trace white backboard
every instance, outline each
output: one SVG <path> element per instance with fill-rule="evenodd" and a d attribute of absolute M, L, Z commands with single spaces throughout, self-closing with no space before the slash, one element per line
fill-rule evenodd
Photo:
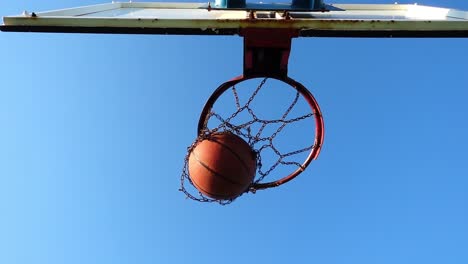
<path fill-rule="evenodd" d="M 417 5 L 385 4 L 328 4 L 325 12 L 317 11 L 291 11 L 278 10 L 278 6 L 270 9 L 268 5 L 257 5 L 256 10 L 242 10 L 216 9 L 207 3 L 114 2 L 112 3 L 44 12 L 25 12 L 21 15 L 3 17 L 4 24 L 0 27 L 2 31 L 37 32 L 99 33 L 134 34 L 158 34 L 237 35 L 242 28 L 287 28 L 301 31 L 299 36 L 308 37 L 468 37 L 468 12 L 449 9 Z"/>

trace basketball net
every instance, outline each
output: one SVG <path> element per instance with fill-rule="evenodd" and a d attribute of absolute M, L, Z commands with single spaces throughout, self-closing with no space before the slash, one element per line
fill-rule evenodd
<path fill-rule="evenodd" d="M 244 193 L 250 192 L 254 193 L 258 190 L 277 186 L 293 178 L 305 169 L 312 159 L 317 156 L 321 145 L 323 125 L 319 108 L 308 108 L 308 113 L 298 115 L 292 113 L 300 100 L 305 101 L 303 91 L 288 89 L 291 95 L 289 105 L 279 116 L 268 119 L 263 118 L 264 113 L 255 112 L 255 101 L 262 101 L 258 99 L 261 90 L 266 89 L 268 78 L 263 78 L 250 96 L 245 97 L 247 102 L 243 103 L 236 85 L 224 84 L 216 91 L 222 90 L 214 97 L 209 99 L 200 119 L 198 137 L 188 148 L 181 177 L 181 191 L 189 198 L 201 202 L 216 202 L 222 204 L 229 204 L 238 197 L 228 200 L 213 199 L 204 195 L 195 188 L 189 176 L 188 163 L 191 151 L 202 141 L 209 138 L 215 133 L 230 132 L 244 139 L 256 153 L 257 159 L 257 176 Z M 275 140 L 285 132 L 285 128 L 314 118 L 320 122 L 308 122 L 320 127 L 307 126 L 306 132 L 303 136 L 306 145 L 284 151 L 276 144 L 289 144 L 284 139 L 289 140 L 284 136 L 282 142 Z M 214 102 L 218 100 L 221 94 L 233 98 L 233 113 L 217 111 Z M 268 183 L 263 183 L 266 177 L 284 166 L 292 168 L 293 173 L 288 173 L 291 178 L 285 178 Z M 316 133 L 313 142 L 309 135 Z M 222 109 L 227 109 L 226 105 L 223 100 Z M 301 163 L 307 153 L 306 161 Z M 267 94 L 275 93 L 270 89 Z M 268 106 L 271 108 L 280 106 Z"/>

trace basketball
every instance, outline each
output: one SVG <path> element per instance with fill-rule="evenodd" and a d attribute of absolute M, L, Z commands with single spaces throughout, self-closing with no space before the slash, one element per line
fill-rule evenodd
<path fill-rule="evenodd" d="M 240 137 L 229 132 L 215 133 L 207 138 L 199 142 L 192 150 L 189 157 L 189 176 L 195 187 L 203 194 L 211 198 L 216 199 L 227 200 L 235 198 L 245 192 L 252 182 L 255 176 L 256 168 L 256 155 L 249 145 Z"/>

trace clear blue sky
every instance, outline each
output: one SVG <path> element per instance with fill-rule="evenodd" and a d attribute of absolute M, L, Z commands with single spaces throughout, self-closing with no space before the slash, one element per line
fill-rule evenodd
<path fill-rule="evenodd" d="M 229 206 L 197 203 L 187 199 L 178 191 L 180 174 L 186 149 L 195 137 L 199 113 L 205 100 L 218 85 L 242 72 L 242 39 L 237 37 L 87 35 L 0 33 L 0 263 L 10 264 L 135 263 L 373 263 L 468 263 L 468 88 L 468 39 L 368 39 L 304 38 L 294 40 L 290 63 L 289 75 L 309 87 L 319 102 L 326 121 L 325 145 L 320 156 L 303 175 L 281 188 L 245 195 Z M 0 15 L 18 14 L 25 10 L 46 10 L 98 3 L 98 0 L 48 1 L 0 1 Z M 418 3 L 468 10 L 467 1 L 433 1 Z M 389 3 L 394 1 L 359 1 L 370 3 Z"/>

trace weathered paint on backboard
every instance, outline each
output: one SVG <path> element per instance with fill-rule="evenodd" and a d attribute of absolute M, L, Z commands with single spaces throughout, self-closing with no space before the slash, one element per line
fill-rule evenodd
<path fill-rule="evenodd" d="M 252 4 L 250 9 L 233 9 L 217 8 L 208 3 L 200 3 L 114 2 L 112 3 L 44 12 L 27 12 L 17 16 L 8 16 L 3 18 L 4 23 L 1 27 L 1 31 L 41 32 L 98 33 L 156 34 L 165 34 L 232 35 L 238 35 L 241 29 L 250 28 L 280 28 L 299 30 L 299 36 L 308 37 L 447 37 L 468 37 L 468 12 L 450 9 L 416 5 L 386 4 L 332 4 L 324 5 L 325 9 L 321 11 L 300 11 L 283 8 L 282 4 L 272 5 Z"/>

